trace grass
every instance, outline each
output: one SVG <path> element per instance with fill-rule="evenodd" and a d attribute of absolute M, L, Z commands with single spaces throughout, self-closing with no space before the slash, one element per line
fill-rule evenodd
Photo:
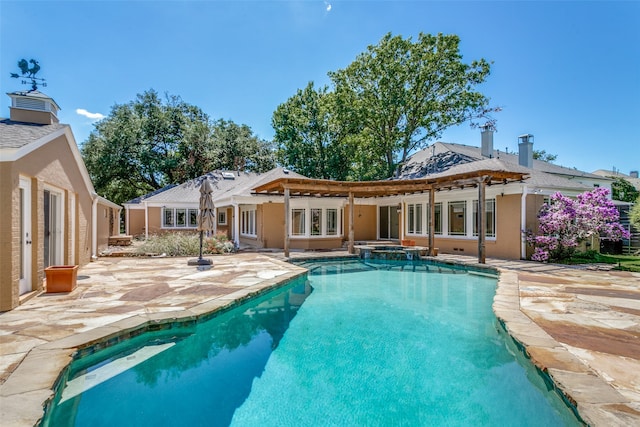
<path fill-rule="evenodd" d="M 595 251 L 588 251 L 574 254 L 569 260 L 570 264 L 606 263 L 609 264 L 617 264 L 615 269 L 625 271 L 640 272 L 640 256 L 626 255 L 616 255 L 602 254 Z"/>

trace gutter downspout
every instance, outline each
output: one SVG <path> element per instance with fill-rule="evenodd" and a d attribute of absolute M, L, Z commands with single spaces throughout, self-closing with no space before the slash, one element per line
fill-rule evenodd
<path fill-rule="evenodd" d="M 522 195 L 521 200 L 521 253 L 521 259 L 526 259 L 526 242 L 525 238 L 526 226 L 526 201 L 528 190 L 527 185 L 523 185 Z"/>
<path fill-rule="evenodd" d="M 91 253 L 92 251 L 91 260 L 93 261 L 97 260 L 97 212 L 98 196 L 95 192 L 91 194 L 92 200 L 92 217 L 91 240 Z"/>
<path fill-rule="evenodd" d="M 145 210 L 145 241 L 147 241 L 149 236 L 148 229 L 148 207 L 147 202 L 144 202 Z"/>
<path fill-rule="evenodd" d="M 233 222 L 234 232 L 234 241 L 236 248 L 240 248 L 240 242 L 239 238 L 240 230 L 239 224 L 240 226 L 240 217 L 239 206 L 238 202 L 233 204 L 234 212 L 234 218 Z"/>

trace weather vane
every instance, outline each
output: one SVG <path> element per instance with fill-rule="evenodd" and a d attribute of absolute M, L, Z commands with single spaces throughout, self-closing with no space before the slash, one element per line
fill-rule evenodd
<path fill-rule="evenodd" d="M 12 78 L 24 78 L 21 82 L 23 84 L 31 84 L 32 90 L 37 90 L 39 84 L 44 87 L 48 86 L 47 85 L 44 78 L 39 78 L 35 76 L 41 68 L 37 61 L 31 58 L 28 62 L 26 59 L 22 59 L 18 62 L 18 66 L 21 71 L 21 75 L 14 73 L 10 74 Z M 30 68 L 29 64 L 32 64 Z"/>

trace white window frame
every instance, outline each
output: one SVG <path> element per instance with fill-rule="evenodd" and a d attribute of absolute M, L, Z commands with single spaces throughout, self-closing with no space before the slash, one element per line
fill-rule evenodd
<path fill-rule="evenodd" d="M 447 231 L 449 236 L 462 237 L 467 236 L 468 230 L 467 222 L 468 218 L 467 213 L 467 200 L 455 200 L 447 202 L 447 208 L 448 218 Z M 463 228 L 462 232 L 453 232 L 452 230 L 453 222 L 451 216 L 449 213 L 457 208 L 456 205 L 462 208 L 462 216 L 463 214 L 462 223 Z"/>
<path fill-rule="evenodd" d="M 289 217 L 290 220 L 289 231 L 291 238 L 319 239 L 320 238 L 333 238 L 342 237 L 344 233 L 343 228 L 343 210 L 342 202 L 339 204 L 332 201 L 326 201 L 320 202 L 316 200 L 298 199 L 293 201 L 290 208 Z M 294 229 L 294 212 L 298 213 L 304 222 L 298 230 Z M 319 230 L 312 230 L 312 225 L 315 212 L 318 214 L 319 226 Z M 335 217 L 335 223 L 333 228 L 328 227 L 330 218 L 329 211 L 333 220 Z"/>
<path fill-rule="evenodd" d="M 256 215 L 257 209 L 255 205 L 249 206 L 240 206 L 240 235 L 248 237 L 257 237 L 257 228 Z"/>
<path fill-rule="evenodd" d="M 406 234 L 409 235 L 424 236 L 428 234 L 427 213 L 426 205 L 423 203 L 408 203 L 406 211 Z"/>
<path fill-rule="evenodd" d="M 191 208 L 187 207 L 171 207 L 163 206 L 161 209 L 161 229 L 193 229 L 197 228 L 197 223 L 198 209 Z M 178 224 L 178 216 L 180 212 L 184 215 L 184 224 Z M 196 222 L 192 224 L 191 221 L 191 214 L 194 210 L 196 213 Z M 167 213 L 170 213 L 172 220 L 172 224 L 167 224 Z"/>
<path fill-rule="evenodd" d="M 487 238 L 496 239 L 496 228 L 497 224 L 496 217 L 496 206 L 497 206 L 495 198 L 485 199 L 486 211 L 487 215 L 485 217 L 486 222 L 490 219 L 488 213 L 492 211 L 492 226 L 490 231 L 488 224 L 485 225 L 485 237 Z M 478 230 L 477 218 L 478 214 L 478 199 L 474 200 L 473 199 L 472 219 L 472 234 L 475 238 L 479 235 Z M 490 210 L 489 204 L 492 205 Z"/>
<path fill-rule="evenodd" d="M 217 224 L 220 225 L 227 225 L 227 213 L 226 209 L 221 209 L 217 211 Z"/>

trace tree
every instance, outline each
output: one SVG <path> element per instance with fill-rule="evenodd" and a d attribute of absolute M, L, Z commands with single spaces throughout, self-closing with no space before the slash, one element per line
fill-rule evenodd
<path fill-rule="evenodd" d="M 640 229 L 640 196 L 638 196 L 633 207 L 630 212 L 630 219 L 631 223 L 636 229 Z"/>
<path fill-rule="evenodd" d="M 342 123 L 360 123 L 364 137 L 359 142 L 367 145 L 360 150 L 369 154 L 373 163 L 382 162 L 386 165 L 384 175 L 375 178 L 386 178 L 392 175 L 399 164 L 403 163 L 410 153 L 427 145 L 429 141 L 439 137 L 446 128 L 482 117 L 489 119 L 487 114 L 498 109 L 488 108 L 489 99 L 474 88 L 485 81 L 490 72 L 490 64 L 483 59 L 464 64 L 459 49 L 460 39 L 455 35 L 431 35 L 420 33 L 416 42 L 388 33 L 376 46 L 370 46 L 346 68 L 329 74 L 335 86 L 339 118 Z"/>
<path fill-rule="evenodd" d="M 557 155 L 548 153 L 547 154 L 545 150 L 533 150 L 533 159 L 540 160 L 547 162 L 552 163 L 557 159 Z"/>
<path fill-rule="evenodd" d="M 254 172 L 265 172 L 272 169 L 276 166 L 274 153 L 271 143 L 258 138 L 247 125 L 239 125 L 231 121 L 227 121 L 220 119 L 212 125 L 212 132 L 213 154 L 217 160 L 213 163 L 213 169 L 221 169 L 236 170 L 234 169 L 250 170 Z"/>
<path fill-rule="evenodd" d="M 612 190 L 612 198 L 616 200 L 628 202 L 632 202 L 640 196 L 640 192 L 628 181 L 623 178 L 619 177 L 612 177 L 615 181 L 611 184 Z"/>
<path fill-rule="evenodd" d="M 272 117 L 272 125 L 275 131 L 274 141 L 278 144 L 277 157 L 280 163 L 306 176 L 314 178 L 344 180 L 348 177 L 350 170 L 350 150 L 353 145 L 348 142 L 349 132 L 345 131 L 345 126 L 335 120 L 334 95 L 325 87 L 315 90 L 313 82 L 309 82 L 305 89 L 299 91 L 284 103 L 278 106 Z"/>
<path fill-rule="evenodd" d="M 549 203 L 542 206 L 538 215 L 539 224 L 538 235 L 528 232 L 526 238 L 528 243 L 534 247 L 534 253 L 532 259 L 538 261 L 556 261 L 571 257 L 580 243 L 595 237 L 605 240 L 618 240 L 629 237 L 628 231 L 623 228 L 619 222 L 619 214 L 615 206 L 607 197 L 609 190 L 604 188 L 598 188 L 578 195 L 576 200 L 567 197 L 558 192 L 551 196 Z"/>
<path fill-rule="evenodd" d="M 166 95 L 163 101 L 153 89 L 137 95 L 135 100 L 128 103 L 113 106 L 109 116 L 97 123 L 82 148 L 82 155 L 97 192 L 118 204 L 160 188 L 168 184 L 179 183 L 215 169 L 245 167 L 260 171 L 268 170 L 276 164 L 270 144 L 252 135 L 250 128 L 227 121 L 211 122 L 207 114 L 197 107 L 186 103 L 178 96 Z M 239 159 L 246 159 L 249 164 L 238 164 Z"/>

